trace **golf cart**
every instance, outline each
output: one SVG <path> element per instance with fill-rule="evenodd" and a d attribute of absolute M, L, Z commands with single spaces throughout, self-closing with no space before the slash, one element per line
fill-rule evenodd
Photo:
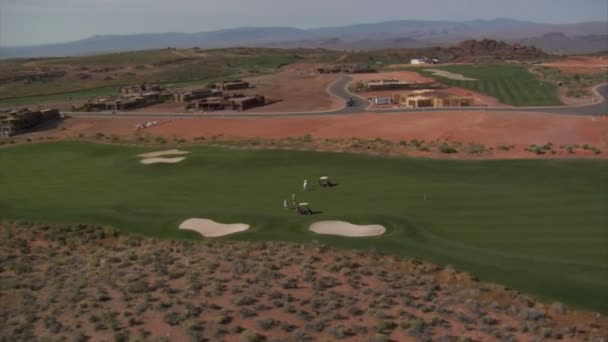
<path fill-rule="evenodd" d="M 319 185 L 323 188 L 329 188 L 333 186 L 335 186 L 334 185 L 329 178 L 330 177 L 324 176 L 319 178 Z"/>
<path fill-rule="evenodd" d="M 296 212 L 300 215 L 312 215 L 313 212 L 312 211 L 308 205 L 310 204 L 308 203 L 299 203 L 296 207 Z"/>

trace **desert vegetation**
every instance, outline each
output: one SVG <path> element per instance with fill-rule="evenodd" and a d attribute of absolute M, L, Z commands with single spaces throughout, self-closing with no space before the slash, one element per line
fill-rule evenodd
<path fill-rule="evenodd" d="M 271 242 L 165 241 L 123 234 L 109 227 L 83 224 L 63 225 L 36 224 L 21 220 L 0 222 L 0 334 L 3 340 L 104 340 L 127 341 L 137 340 L 248 341 L 313 341 L 324 340 L 379 341 L 436 340 L 446 341 L 563 339 L 568 340 L 599 340 L 608 333 L 608 321 L 588 312 L 573 310 L 560 303 L 543 303 L 527 295 L 496 285 L 479 282 L 473 277 L 450 266 L 442 268 L 426 262 L 384 255 L 376 251 L 348 252 L 334 249 L 317 242 L 298 244 Z"/>

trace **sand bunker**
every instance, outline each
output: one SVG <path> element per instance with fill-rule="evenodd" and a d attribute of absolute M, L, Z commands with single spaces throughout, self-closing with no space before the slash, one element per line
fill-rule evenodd
<path fill-rule="evenodd" d="M 173 149 L 171 150 L 167 150 L 154 152 L 146 153 L 138 155 L 138 157 L 147 158 L 153 158 L 160 157 L 168 155 L 182 155 L 190 153 L 187 151 L 182 151 L 177 149 Z"/>
<path fill-rule="evenodd" d="M 175 158 L 146 158 L 141 160 L 142 165 L 143 164 L 154 164 L 159 163 L 172 164 L 180 162 L 186 159 L 185 157 L 177 157 Z"/>
<path fill-rule="evenodd" d="M 191 230 L 195 231 L 199 233 L 205 237 L 218 237 L 235 233 L 243 231 L 249 229 L 249 225 L 241 223 L 231 224 L 222 224 L 208 219 L 192 218 L 181 223 L 179 227 L 181 229 Z"/>
<path fill-rule="evenodd" d="M 385 227 L 378 225 L 357 225 L 342 221 L 320 221 L 312 224 L 309 228 L 312 231 L 318 234 L 329 235 L 336 235 L 350 237 L 363 237 L 378 236 L 384 234 L 386 231 Z"/>
<path fill-rule="evenodd" d="M 454 80 L 467 81 L 477 81 L 477 79 L 466 77 L 460 74 L 453 73 L 448 71 L 435 69 L 425 69 L 424 71 L 430 72 L 434 74 L 436 76 L 438 76 Z"/>

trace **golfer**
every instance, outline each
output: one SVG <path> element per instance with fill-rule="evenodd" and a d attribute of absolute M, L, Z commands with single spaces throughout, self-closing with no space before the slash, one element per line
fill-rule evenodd
<path fill-rule="evenodd" d="M 307 179 L 305 179 L 303 185 L 303 190 L 306 191 L 308 190 L 308 184 Z"/>
<path fill-rule="evenodd" d="M 296 197 L 295 193 L 292 193 L 292 197 L 291 195 L 292 201 L 292 203 L 295 207 L 295 203 Z"/>
<path fill-rule="evenodd" d="M 285 198 L 283 203 L 284 209 L 288 209 L 288 204 L 286 199 Z"/>

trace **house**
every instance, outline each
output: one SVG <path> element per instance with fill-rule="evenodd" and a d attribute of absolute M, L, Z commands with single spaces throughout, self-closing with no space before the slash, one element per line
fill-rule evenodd
<path fill-rule="evenodd" d="M 0 137 L 9 137 L 21 133 L 26 132 L 46 122 L 51 122 L 49 121 L 60 119 L 60 114 L 58 109 L 34 109 L 24 108 L 22 109 L 18 109 L 2 112 L 0 112 Z"/>
<path fill-rule="evenodd" d="M 173 93 L 173 98 L 174 102 L 181 103 L 192 101 L 192 100 L 221 95 L 221 91 L 214 89 L 200 88 L 198 89 L 194 89 L 186 91 L 180 91 Z"/>
<path fill-rule="evenodd" d="M 244 111 L 248 109 L 265 105 L 265 96 L 256 95 L 254 96 L 248 96 L 244 97 L 236 98 L 232 100 L 232 110 L 239 111 Z"/>
<path fill-rule="evenodd" d="M 433 107 L 469 107 L 474 105 L 474 97 L 462 96 L 456 97 L 448 96 L 446 97 L 437 97 L 433 99 Z"/>
<path fill-rule="evenodd" d="M 435 92 L 428 90 L 421 91 L 416 91 L 410 94 L 393 94 L 393 102 L 402 106 L 415 108 L 424 107 L 467 107 L 475 105 L 475 99 L 470 96 L 453 96 L 449 94 Z"/>
<path fill-rule="evenodd" d="M 221 82 L 214 85 L 216 89 L 223 91 L 230 91 L 235 90 L 248 89 L 250 86 L 249 82 L 238 80 L 233 80 L 231 81 Z"/>
<path fill-rule="evenodd" d="M 414 108 L 425 107 L 433 107 L 433 98 L 431 97 L 419 95 L 414 95 L 416 96 L 409 96 L 405 98 L 405 106 Z"/>

